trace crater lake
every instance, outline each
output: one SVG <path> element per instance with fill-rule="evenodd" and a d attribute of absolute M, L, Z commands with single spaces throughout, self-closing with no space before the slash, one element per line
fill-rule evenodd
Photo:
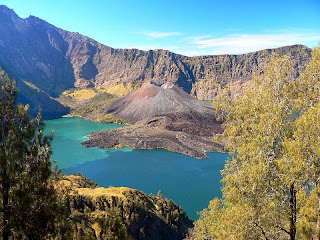
<path fill-rule="evenodd" d="M 52 143 L 52 147 L 53 153 L 52 158 L 64 174 L 78 173 L 82 174 L 94 181 L 101 187 L 107 187 L 111 186 L 118 187 L 123 186 L 137 189 L 149 194 L 157 194 L 158 190 L 161 190 L 163 196 L 171 199 L 181 206 L 186 213 L 195 221 L 198 217 L 197 212 L 207 207 L 210 201 L 215 197 L 221 197 L 220 184 L 221 176 L 220 172 L 223 168 L 226 160 L 230 155 L 223 153 L 208 153 L 209 159 L 197 159 L 181 154 L 161 149 L 151 150 L 133 150 L 129 148 L 108 150 L 95 148 L 86 148 L 80 143 L 86 140 L 88 135 L 93 131 L 120 128 L 122 125 L 110 123 L 98 123 L 75 117 L 46 120 L 46 125 L 45 132 L 54 131 L 54 139 Z"/>

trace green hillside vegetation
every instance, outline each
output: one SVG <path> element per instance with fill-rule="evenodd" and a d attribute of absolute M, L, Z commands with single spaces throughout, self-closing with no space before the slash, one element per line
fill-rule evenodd
<path fill-rule="evenodd" d="M 122 83 L 106 88 L 105 88 L 102 86 L 98 88 L 99 91 L 104 92 L 115 95 L 118 97 L 121 97 L 126 96 L 132 92 L 140 88 L 142 84 L 141 83 L 133 84 L 129 82 L 130 83 Z M 120 79 L 119 80 L 120 82 Z"/>
<path fill-rule="evenodd" d="M 105 188 L 99 187 L 93 182 L 81 176 L 72 175 L 70 176 L 62 176 L 56 187 L 60 190 L 62 194 L 68 194 L 68 199 L 67 203 L 69 215 L 68 216 L 71 227 L 70 239 L 117 239 L 121 240 L 126 239 L 173 239 L 183 239 L 187 232 L 193 225 L 192 221 L 188 217 L 173 201 L 163 197 L 161 194 L 154 196 L 147 195 L 140 191 L 124 187 L 113 187 Z"/>
<path fill-rule="evenodd" d="M 200 218 L 195 224 L 194 231 L 189 234 L 189 239 L 320 239 L 320 212 L 319 208 L 320 196 L 319 176 L 320 172 L 320 49 L 316 48 L 313 52 L 311 61 L 299 78 L 293 81 L 290 74 L 292 68 L 289 57 L 281 57 L 274 56 L 271 62 L 265 67 L 263 76 L 255 76 L 255 85 L 247 91 L 244 97 L 236 98 L 225 97 L 216 101 L 217 113 L 224 122 L 223 126 L 225 130 L 223 136 L 227 141 L 227 147 L 233 159 L 227 162 L 223 171 L 222 190 L 224 196 L 220 199 L 216 198 L 210 202 L 209 207 L 201 212 Z"/>
<path fill-rule="evenodd" d="M 103 92 L 99 89 L 100 90 L 93 88 L 89 89 L 71 89 L 66 91 L 57 98 L 58 101 L 65 106 L 69 107 L 72 110 L 68 116 L 75 116 L 80 117 L 97 122 L 105 123 L 109 123 L 128 124 L 128 121 L 114 116 L 113 114 L 108 114 L 106 109 L 109 103 L 117 99 L 117 96 L 109 93 Z"/>
<path fill-rule="evenodd" d="M 83 100 L 90 99 L 96 96 L 97 94 L 97 93 L 94 89 L 90 88 L 86 89 L 81 89 L 71 90 L 67 90 L 62 93 L 63 95 L 68 96 L 73 99 L 79 100 Z"/>

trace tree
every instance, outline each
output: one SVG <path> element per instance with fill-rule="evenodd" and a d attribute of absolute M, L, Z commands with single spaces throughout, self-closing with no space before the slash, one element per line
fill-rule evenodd
<path fill-rule="evenodd" d="M 23 238 L 32 239 L 45 239 L 56 235 L 64 213 L 64 208 L 55 190 L 52 177 L 58 172 L 53 167 L 50 159 L 51 155 L 51 151 L 50 144 L 52 140 L 52 135 L 44 136 L 43 131 L 44 127 L 40 113 L 34 120 L 29 120 L 28 111 L 28 105 L 17 104 L 17 89 L 14 82 L 11 83 L 7 75 L 0 71 L 0 176 L 0 202 L 1 234 L 3 240 Z"/>
<path fill-rule="evenodd" d="M 233 159 L 227 162 L 223 171 L 223 199 L 210 203 L 209 208 L 201 213 L 200 220 L 196 223 L 195 234 L 198 239 L 295 239 L 308 239 L 316 237 L 320 240 L 320 217 L 316 217 L 318 224 L 314 224 L 314 217 L 309 213 L 319 212 L 319 207 L 313 208 L 320 199 L 319 189 L 320 161 L 319 141 L 320 81 L 320 48 L 315 48 L 311 61 L 300 78 L 295 80 L 291 75 L 292 69 L 289 57 L 274 57 L 265 68 L 263 76 L 255 76 L 255 86 L 247 91 L 244 97 L 233 99 L 228 98 L 220 99 L 216 102 L 217 113 L 224 122 L 223 126 L 225 130 L 223 136 L 227 141 L 227 147 Z M 215 219 L 214 227 L 209 224 Z"/>

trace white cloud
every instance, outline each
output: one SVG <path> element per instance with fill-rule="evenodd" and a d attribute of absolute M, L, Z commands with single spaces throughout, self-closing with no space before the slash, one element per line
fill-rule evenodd
<path fill-rule="evenodd" d="M 228 34 L 221 37 L 216 37 L 213 35 L 188 36 L 179 32 L 160 32 L 156 31 L 142 32 L 136 32 L 133 34 L 138 34 L 143 36 L 147 36 L 149 38 L 145 38 L 140 42 L 143 44 L 120 46 L 124 48 L 135 48 L 143 50 L 166 49 L 173 52 L 187 56 L 215 55 L 228 54 L 240 54 L 252 52 L 270 48 L 274 48 L 297 44 L 302 44 L 311 47 L 317 46 L 320 41 L 320 31 L 315 31 L 303 29 L 287 29 L 285 30 L 277 30 L 273 32 L 266 32 L 259 34 L 248 34 L 244 33 L 232 34 Z M 168 38 L 173 36 L 179 36 L 176 38 Z"/>
<path fill-rule="evenodd" d="M 144 32 L 138 33 L 146 36 L 147 36 L 154 39 L 163 38 L 174 36 L 178 36 L 183 35 L 182 33 L 178 32 L 165 32 L 151 31 L 147 31 L 149 32 Z"/>
<path fill-rule="evenodd" d="M 216 38 L 205 36 L 194 37 L 192 42 L 190 40 L 189 44 L 202 51 L 206 50 L 207 54 L 235 54 L 251 52 L 268 48 L 274 48 L 284 46 L 297 44 L 301 44 L 310 45 L 311 41 L 315 43 L 320 40 L 320 33 L 278 33 L 276 34 L 236 34 L 228 35 L 224 37 Z"/>
<path fill-rule="evenodd" d="M 175 51 L 178 55 L 179 54 L 186 56 L 197 56 L 206 55 L 210 55 L 207 51 L 199 50 L 194 50 L 186 49 L 188 50 L 182 49 L 177 49 L 179 50 Z"/>
<path fill-rule="evenodd" d="M 153 50 L 162 49 L 172 51 L 174 51 L 180 48 L 180 47 L 171 45 L 173 46 L 164 45 L 158 44 L 160 45 L 127 45 L 123 47 L 120 48 L 137 49 L 146 51 Z"/>

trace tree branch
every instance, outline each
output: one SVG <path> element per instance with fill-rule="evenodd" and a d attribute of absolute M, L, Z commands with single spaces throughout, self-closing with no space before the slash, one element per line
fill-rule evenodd
<path fill-rule="evenodd" d="M 267 237 L 265 232 L 261 226 L 255 222 L 254 224 L 260 229 L 262 233 L 266 240 L 269 240 Z"/>
<path fill-rule="evenodd" d="M 277 227 L 281 230 L 290 235 L 290 232 L 287 230 L 279 226 L 275 226 Z"/>

